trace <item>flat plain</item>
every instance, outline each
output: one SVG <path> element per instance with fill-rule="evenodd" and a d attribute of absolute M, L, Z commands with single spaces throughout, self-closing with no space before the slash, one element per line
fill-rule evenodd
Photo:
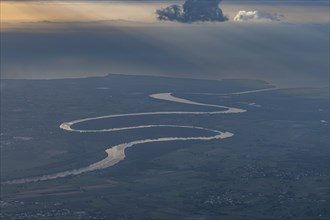
<path fill-rule="evenodd" d="M 52 80 L 1 80 L 1 182 L 10 180 L 43 175 L 83 167 L 100 160 L 106 156 L 105 149 L 117 144 L 143 139 L 161 137 L 209 135 L 207 132 L 178 128 L 151 128 L 121 131 L 110 133 L 84 133 L 70 132 L 60 129 L 59 125 L 66 121 L 112 114 L 164 111 L 207 111 L 209 107 L 188 105 L 152 99 L 149 94 L 169 92 L 178 97 L 198 102 L 242 108 L 248 111 L 240 114 L 144 116 L 101 120 L 76 125 L 81 128 L 103 128 L 133 126 L 143 124 L 169 124 L 197 126 L 235 133 L 233 137 L 219 140 L 203 141 L 177 141 L 136 145 L 126 150 L 126 158 L 114 166 L 106 169 L 58 179 L 25 184 L 1 185 L 1 219 L 236 219 L 329 219 L 329 88 L 286 88 L 246 94 L 229 94 L 244 91 L 272 88 L 268 83 L 256 80 L 228 80 L 216 81 L 139 76 L 110 75 L 96 78 Z"/>

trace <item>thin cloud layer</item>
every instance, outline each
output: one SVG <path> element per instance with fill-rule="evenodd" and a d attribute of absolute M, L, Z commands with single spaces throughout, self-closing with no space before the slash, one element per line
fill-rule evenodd
<path fill-rule="evenodd" d="M 224 15 L 222 11 L 219 7 L 219 5 L 222 0 L 186 0 L 183 6 L 179 5 L 172 5 L 168 7 L 156 10 L 156 12 L 158 15 L 158 19 L 161 20 L 176 21 L 184 23 L 188 23 L 200 21 L 225 21 L 229 19 Z"/>
<path fill-rule="evenodd" d="M 284 17 L 283 15 L 275 13 L 270 13 L 266 11 L 246 11 L 242 10 L 238 12 L 234 18 L 234 21 L 242 22 L 247 21 L 281 21 Z"/>

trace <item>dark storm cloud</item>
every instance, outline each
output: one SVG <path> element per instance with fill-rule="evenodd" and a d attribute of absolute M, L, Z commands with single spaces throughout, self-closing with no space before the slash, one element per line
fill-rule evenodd
<path fill-rule="evenodd" d="M 219 7 L 219 5 L 222 0 L 186 0 L 183 6 L 177 5 L 172 5 L 165 8 L 159 9 L 155 12 L 158 14 L 158 19 L 163 20 L 176 21 L 185 23 L 189 23 L 199 21 L 225 21 L 229 19 L 224 15 L 222 11 Z"/>

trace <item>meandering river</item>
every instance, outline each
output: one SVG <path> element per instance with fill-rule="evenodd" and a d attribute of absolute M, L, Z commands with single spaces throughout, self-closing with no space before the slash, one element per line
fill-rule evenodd
<path fill-rule="evenodd" d="M 181 103 L 189 105 L 194 105 L 212 107 L 215 111 L 172 111 L 150 112 L 146 112 L 123 114 L 108 115 L 88 118 L 80 119 L 68 122 L 63 122 L 59 127 L 69 132 L 80 132 L 84 133 L 99 132 L 112 132 L 125 130 L 149 128 L 159 127 L 178 128 L 184 128 L 202 130 L 211 132 L 214 135 L 210 136 L 184 137 L 164 137 L 152 139 L 145 139 L 137 140 L 112 146 L 106 149 L 107 157 L 102 160 L 89 165 L 89 166 L 61 172 L 28 178 L 16 179 L 1 183 L 5 185 L 12 184 L 18 184 L 41 181 L 56 179 L 72 175 L 78 175 L 84 173 L 107 168 L 118 163 L 125 158 L 125 149 L 141 144 L 156 142 L 181 141 L 202 140 L 208 141 L 206 140 L 222 139 L 231 137 L 235 134 L 229 132 L 216 130 L 202 127 L 181 125 L 162 124 L 140 125 L 128 127 L 121 127 L 105 129 L 84 130 L 72 128 L 73 125 L 87 121 L 98 120 L 109 118 L 125 117 L 132 116 L 159 115 L 203 115 L 207 114 L 211 115 L 220 114 L 225 114 L 242 113 L 246 111 L 245 109 L 224 106 L 197 102 L 173 96 L 171 93 L 159 93 L 150 95 L 151 98 L 166 101 Z M 241 93 L 242 94 L 254 92 L 260 92 L 266 90 L 255 90 Z M 233 95 L 240 94 L 240 93 L 233 93 Z"/>

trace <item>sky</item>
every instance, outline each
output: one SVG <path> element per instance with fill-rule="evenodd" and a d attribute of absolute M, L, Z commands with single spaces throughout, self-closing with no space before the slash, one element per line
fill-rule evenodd
<path fill-rule="evenodd" d="M 218 18 L 219 14 L 210 14 L 207 5 L 203 15 L 195 13 L 194 9 L 184 11 L 184 2 L 141 2 L 75 1 L 71 2 L 47 1 L 40 2 L 12 1 L 1 1 L 1 79 L 43 79 L 100 76 L 111 73 L 120 74 L 132 74 L 209 79 L 240 78 L 262 79 L 279 86 L 287 87 L 302 86 L 329 86 L 329 12 L 327 2 L 309 4 L 295 1 L 291 3 L 266 3 L 262 1 L 246 3 L 225 1 L 219 3 L 226 21 L 220 22 L 213 21 L 203 22 L 194 20 L 197 16 L 209 19 Z M 171 22 L 166 19 L 159 20 L 159 11 L 175 4 L 182 10 Z"/>

